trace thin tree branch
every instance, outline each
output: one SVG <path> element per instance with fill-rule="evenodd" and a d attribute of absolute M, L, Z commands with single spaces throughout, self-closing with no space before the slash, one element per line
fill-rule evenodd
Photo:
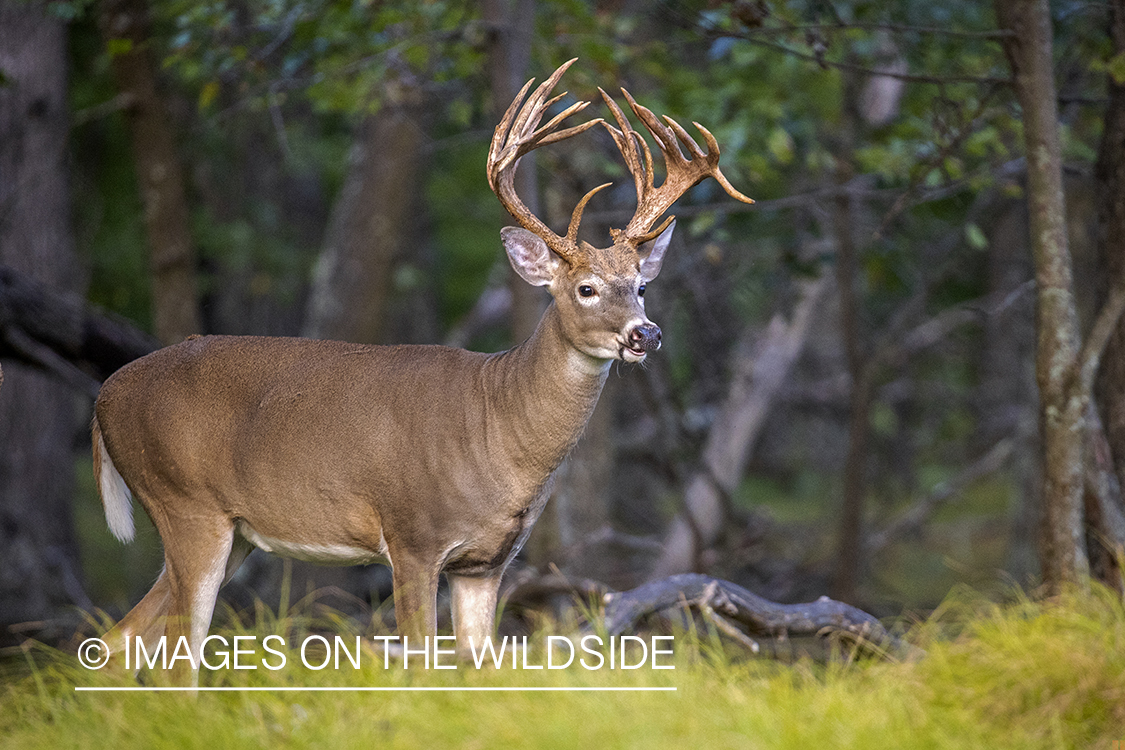
<path fill-rule="evenodd" d="M 873 555 L 884 549 L 895 539 L 906 533 L 918 530 L 935 511 L 975 481 L 1000 469 L 1012 455 L 1016 442 L 1011 436 L 1000 440 L 982 456 L 948 480 L 938 483 L 924 496 L 878 531 L 870 536 L 866 545 L 868 554 Z"/>
<path fill-rule="evenodd" d="M 728 200 L 720 202 L 678 207 L 674 210 L 678 219 L 708 214 L 725 214 L 793 209 L 819 204 L 845 194 L 858 198 L 873 199 L 901 199 L 903 188 L 881 188 L 875 189 L 867 187 L 875 176 L 870 174 L 860 174 L 845 183 L 773 199 L 761 199 L 750 205 Z M 1020 158 L 1011 160 L 988 171 L 963 178 L 942 186 L 915 191 L 916 199 L 908 205 L 915 206 L 930 202 L 943 200 L 964 190 L 973 182 L 988 173 L 994 178 L 1016 178 L 1026 170 L 1026 159 Z M 588 211 L 585 215 L 587 221 L 611 224 L 630 219 L 635 211 L 632 207 L 597 211 Z"/>
<path fill-rule="evenodd" d="M 715 611 L 712 602 L 722 596 L 718 589 L 718 581 L 712 581 L 706 588 L 700 599 L 694 602 L 706 620 L 712 624 L 715 628 L 755 654 L 760 653 L 760 644 L 751 638 L 727 618 Z"/>
<path fill-rule="evenodd" d="M 1092 393 L 1093 385 L 1105 349 L 1125 310 L 1125 279 L 1115 284 L 1110 290 L 1105 302 L 1099 312 L 1080 352 L 1078 362 L 1080 375 L 1078 385 L 1082 394 L 1088 395 Z"/>
<path fill-rule="evenodd" d="M 881 76 L 909 82 L 936 85 L 944 85 L 954 83 L 965 83 L 999 85 L 1011 85 L 1013 79 L 988 76 L 974 76 L 958 75 L 940 76 L 900 73 L 853 63 L 831 60 L 815 54 L 803 52 L 779 43 L 721 30 L 705 30 L 711 38 L 733 38 L 785 53 L 796 58 L 816 63 L 819 67 L 856 72 L 872 76 Z"/>
<path fill-rule="evenodd" d="M 852 30 L 881 30 L 899 33 L 910 33 L 940 35 L 965 38 L 995 39 L 1000 40 L 1013 36 L 1013 31 L 1000 29 L 981 31 L 970 31 L 887 23 L 835 23 L 831 24 L 799 24 L 779 26 L 763 26 L 744 30 L 742 34 L 768 34 L 814 31 L 835 31 L 844 32 Z"/>
<path fill-rule="evenodd" d="M 129 92 L 121 92 L 108 100 L 75 111 L 71 117 L 71 129 L 76 128 L 93 121 L 101 119 L 133 107 L 136 103 L 137 97 Z"/>

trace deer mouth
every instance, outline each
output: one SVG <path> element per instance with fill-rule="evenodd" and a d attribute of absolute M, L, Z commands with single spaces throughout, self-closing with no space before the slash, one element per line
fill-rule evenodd
<path fill-rule="evenodd" d="M 639 347 L 635 348 L 621 343 L 619 351 L 621 360 L 630 363 L 636 363 L 642 361 L 647 355 L 647 351 Z"/>

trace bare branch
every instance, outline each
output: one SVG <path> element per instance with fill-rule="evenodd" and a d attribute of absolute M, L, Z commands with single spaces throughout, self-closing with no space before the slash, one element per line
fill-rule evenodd
<path fill-rule="evenodd" d="M 101 385 L 99 381 L 72 364 L 49 347 L 35 340 L 15 326 L 5 326 L 0 332 L 0 337 L 20 359 L 27 363 L 32 364 L 56 376 L 66 384 L 92 398 L 96 398 Z"/>
<path fill-rule="evenodd" d="M 910 33 L 990 40 L 1000 40 L 1012 36 L 1012 31 L 1001 29 L 978 31 L 972 31 L 887 23 L 836 23 L 834 24 L 795 24 L 780 26 L 766 26 L 745 29 L 742 33 L 746 35 L 755 34 L 773 35 L 779 33 L 803 32 L 808 31 L 841 32 L 856 30 L 888 31 L 906 34 Z"/>
<path fill-rule="evenodd" d="M 1079 371 L 1079 386 L 1082 394 L 1087 396 L 1091 393 L 1100 362 L 1110 337 L 1117 326 L 1125 310 L 1125 279 L 1114 284 L 1097 316 L 1084 344 L 1078 359 Z"/>
<path fill-rule="evenodd" d="M 989 451 L 951 478 L 934 486 L 929 493 L 921 498 L 878 531 L 870 536 L 866 545 L 868 553 L 872 555 L 882 550 L 895 539 L 906 533 L 919 529 L 936 510 L 963 491 L 968 486 L 979 479 L 999 470 L 1012 455 L 1015 444 L 1013 437 L 1007 437 L 997 442 Z"/>
<path fill-rule="evenodd" d="M 136 104 L 136 96 L 128 91 L 116 95 L 110 99 L 75 111 L 71 118 L 71 129 L 76 128 L 93 121 L 99 120 L 130 108 Z"/>
<path fill-rule="evenodd" d="M 0 266 L 0 356 L 13 358 L 51 372 L 76 389 L 88 393 L 96 393 L 98 383 L 126 363 L 158 348 L 158 342 L 125 321 L 90 310 L 78 297 L 61 293 L 7 266 Z"/>
<path fill-rule="evenodd" d="M 737 485 L 761 429 L 806 341 L 819 300 L 829 287 L 828 275 L 822 275 L 800 284 L 800 297 L 789 321 L 779 314 L 771 320 L 763 337 L 759 341 L 754 330 L 744 332 L 734 350 L 738 353 L 728 393 L 720 413 L 711 428 L 701 458 L 701 466 L 688 481 L 684 490 L 683 511 L 674 518 L 666 535 L 663 553 L 655 565 L 652 577 L 656 578 L 690 570 L 698 553 L 714 544 L 721 530 L 724 516 L 723 500 Z"/>
<path fill-rule="evenodd" d="M 954 83 L 967 83 L 987 85 L 1011 85 L 1011 79 L 991 76 L 980 76 L 958 75 L 938 76 L 902 73 L 847 62 L 830 60 L 813 54 L 800 51 L 779 43 L 757 38 L 753 36 L 733 33 L 726 31 L 710 31 L 710 38 L 735 38 L 763 47 L 779 51 L 794 57 L 816 63 L 819 67 L 851 71 L 873 76 L 882 76 L 909 82 L 937 85 L 944 85 Z"/>
<path fill-rule="evenodd" d="M 751 638 L 725 617 L 717 612 L 712 605 L 712 600 L 722 597 L 722 603 L 729 605 L 729 600 L 718 591 L 718 581 L 712 581 L 705 589 L 704 594 L 695 603 L 705 618 L 718 630 L 745 647 L 752 653 L 760 653 L 760 644 Z"/>

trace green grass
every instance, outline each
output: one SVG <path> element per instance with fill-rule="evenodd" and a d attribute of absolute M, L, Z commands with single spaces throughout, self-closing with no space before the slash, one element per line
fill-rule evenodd
<path fill-rule="evenodd" d="M 470 665 L 450 671 L 383 669 L 381 661 L 366 653 L 363 669 L 307 671 L 293 652 L 285 670 L 225 671 L 205 674 L 204 684 L 278 686 L 673 686 L 677 692 L 441 692 L 201 693 L 196 697 L 170 693 L 75 693 L 75 685 L 137 685 L 134 679 L 81 669 L 72 657 L 45 650 L 28 651 L 29 664 L 0 683 L 0 748 L 69 748 L 382 747 L 794 748 L 1113 748 L 1113 740 L 1125 739 L 1125 606 L 1111 594 L 1098 590 L 1043 604 L 1022 600 L 1000 607 L 968 595 L 949 600 L 932 619 L 912 629 L 909 638 L 927 651 L 923 657 L 903 662 L 843 659 L 825 666 L 801 660 L 794 665 L 720 657 L 712 641 L 676 636 L 676 669 L 624 671 L 475 669 Z M 297 621 L 269 619 L 261 635 L 282 631 L 294 645 Z"/>

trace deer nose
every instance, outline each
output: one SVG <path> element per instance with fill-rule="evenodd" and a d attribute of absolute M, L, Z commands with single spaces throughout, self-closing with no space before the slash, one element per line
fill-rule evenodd
<path fill-rule="evenodd" d="M 631 330 L 628 337 L 631 345 L 646 352 L 650 352 L 659 349 L 661 342 L 662 333 L 659 327 L 650 322 L 638 325 Z"/>

